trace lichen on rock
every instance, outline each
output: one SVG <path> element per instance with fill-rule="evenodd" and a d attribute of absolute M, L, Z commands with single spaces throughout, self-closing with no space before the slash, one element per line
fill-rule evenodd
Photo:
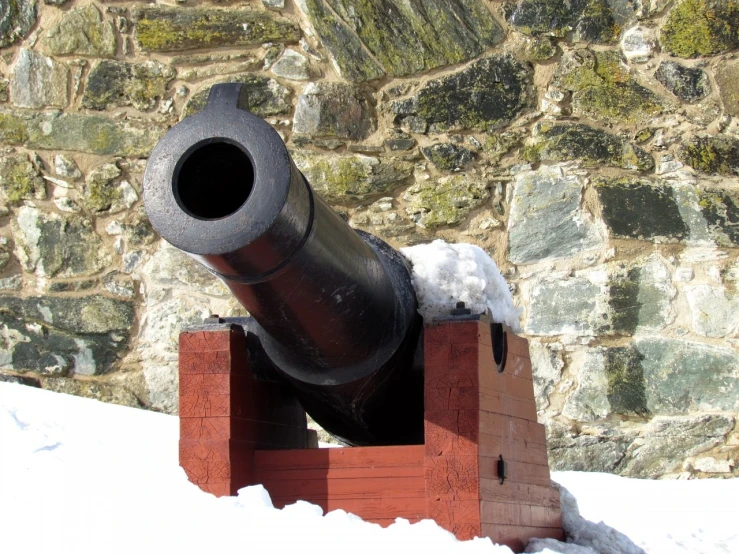
<path fill-rule="evenodd" d="M 356 140 L 367 138 L 376 128 L 375 115 L 367 94 L 362 88 L 352 85 L 340 83 L 310 83 L 299 97 L 293 123 L 293 132 L 300 134 L 307 134 L 320 137 L 333 137 Z"/>
<path fill-rule="evenodd" d="M 572 103 L 573 112 L 606 123 L 637 123 L 661 113 L 666 107 L 663 101 L 653 92 L 638 83 L 622 64 L 618 53 L 614 51 L 592 51 L 585 48 L 565 53 L 555 74 L 554 85 L 573 92 Z"/>
<path fill-rule="evenodd" d="M 430 229 L 443 226 L 452 226 L 461 223 L 473 209 L 480 207 L 490 196 L 489 186 L 484 182 L 469 175 L 454 175 L 440 178 L 436 181 L 429 181 L 417 183 L 409 188 L 402 196 L 407 203 L 405 210 L 408 215 L 419 227 Z"/>
<path fill-rule="evenodd" d="M 531 162 L 580 160 L 585 167 L 598 167 L 602 165 L 609 165 L 626 169 L 635 169 L 641 171 L 647 171 L 654 168 L 654 160 L 646 151 L 628 141 L 596 128 L 583 124 L 558 124 L 546 121 L 536 125 L 534 133 L 534 142 L 527 147 L 522 155 Z"/>
<path fill-rule="evenodd" d="M 728 51 L 739 46 L 739 3 L 735 0 L 682 0 L 670 11 L 661 31 L 661 42 L 664 49 L 676 56 L 686 58 L 712 55 Z"/>
<path fill-rule="evenodd" d="M 13 44 L 17 41 L 26 37 L 37 21 L 37 0 L 10 0 L 2 3 L 0 10 L 0 48 L 4 48 Z"/>
<path fill-rule="evenodd" d="M 405 116 L 416 115 L 427 121 L 430 126 L 430 132 L 440 132 L 459 129 L 472 129 L 484 131 L 493 131 L 507 125 L 533 107 L 533 97 L 532 93 L 533 73 L 529 66 L 509 55 L 498 55 L 477 60 L 458 72 L 430 81 L 412 98 L 392 101 L 391 108 L 394 113 Z"/>
<path fill-rule="evenodd" d="M 140 48 L 146 51 L 159 52 L 171 52 L 202 48 L 248 46 L 271 42 L 297 42 L 300 37 L 300 29 L 288 20 L 270 13 L 248 9 L 186 8 L 167 6 L 140 6 L 133 9 L 132 16 L 135 23 L 135 38 Z"/>
<path fill-rule="evenodd" d="M 450 143 L 441 143 L 430 146 L 421 148 L 422 154 L 438 169 L 447 171 L 461 168 L 474 159 L 476 155 L 472 150 Z"/>
<path fill-rule="evenodd" d="M 46 199 L 46 185 L 37 168 L 32 164 L 27 155 L 19 154 L 11 154 L 0 157 L 0 190 L 6 202 L 12 205 L 21 203 L 23 200 Z"/>
<path fill-rule="evenodd" d="M 94 4 L 89 4 L 83 7 L 73 9 L 65 13 L 59 23 L 50 29 L 43 35 L 42 42 L 44 46 L 51 54 L 60 55 L 85 55 L 105 57 L 115 57 L 117 46 L 116 36 L 112 22 L 104 20 L 100 12 Z"/>
<path fill-rule="evenodd" d="M 132 63 L 113 60 L 102 60 L 95 63 L 90 70 L 82 100 L 82 107 L 97 110 L 104 110 L 110 107 L 121 106 L 132 106 L 141 111 L 146 111 L 155 107 L 158 99 L 164 96 L 167 84 L 175 77 L 175 70 L 156 61 L 149 61 L 141 63 Z"/>
<path fill-rule="evenodd" d="M 710 93 L 711 89 L 710 83 L 707 75 L 702 69 L 685 67 L 675 62 L 667 61 L 663 61 L 660 65 L 655 73 L 655 78 L 667 88 L 672 93 L 680 99 L 687 102 L 694 102 L 706 97 Z"/>
<path fill-rule="evenodd" d="M 731 175 L 739 175 L 739 139 L 723 135 L 707 135 L 694 137 L 685 142 L 681 150 L 681 159 L 687 164 L 699 171 L 710 174 Z"/>
<path fill-rule="evenodd" d="M 330 203 L 343 204 L 370 199 L 381 195 L 406 181 L 412 175 L 412 167 L 410 163 L 397 160 L 385 160 L 363 155 L 324 155 L 306 151 L 295 151 L 291 154 L 296 165 L 306 177 L 314 190 Z"/>

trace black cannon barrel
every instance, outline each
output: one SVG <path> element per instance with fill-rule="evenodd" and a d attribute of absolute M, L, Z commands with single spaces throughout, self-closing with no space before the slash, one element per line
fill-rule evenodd
<path fill-rule="evenodd" d="M 166 241 L 194 257 L 224 282 L 259 325 L 258 335 L 267 355 L 292 386 L 306 409 L 324 428 L 352 444 L 399 444 L 423 441 L 422 376 L 411 368 L 421 326 L 409 273 L 402 257 L 379 238 L 355 231 L 316 194 L 293 163 L 282 139 L 266 122 L 248 111 L 246 88 L 239 84 L 214 85 L 204 111 L 184 119 L 164 136 L 152 152 L 144 176 L 144 201 L 151 223 Z"/>

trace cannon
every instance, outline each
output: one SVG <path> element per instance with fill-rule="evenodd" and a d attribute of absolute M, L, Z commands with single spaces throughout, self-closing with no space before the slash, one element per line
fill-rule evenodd
<path fill-rule="evenodd" d="M 180 334 L 180 463 L 189 479 L 205 491 L 221 496 L 236 494 L 242 486 L 263 484 L 277 508 L 304 499 L 329 510 L 340 508 L 385 526 L 401 516 L 415 522 L 430 517 L 463 540 L 482 535 L 521 551 L 530 537 L 563 538 L 558 490 L 551 486 L 544 426 L 538 423 L 528 342 L 492 321 L 491 314 L 474 314 L 461 305 L 447 316 L 424 321 L 417 312 L 417 301 L 405 259 L 379 238 L 353 229 L 318 196 L 294 164 L 281 138 L 269 125 L 248 111 L 248 90 L 238 83 L 213 86 L 204 110 L 183 120 L 166 134 L 152 152 L 145 171 L 143 198 L 151 223 L 165 240 L 191 256 L 222 280 L 251 316 L 244 318 L 211 317 Z M 308 439 L 306 413 L 353 449 L 316 448 Z"/>
<path fill-rule="evenodd" d="M 283 141 L 272 127 L 248 111 L 246 88 L 236 83 L 212 86 L 205 110 L 186 119 L 169 131 L 152 152 L 144 177 L 144 202 L 152 225 L 165 240 L 195 258 L 226 285 L 254 319 L 250 323 L 273 370 L 272 376 L 289 384 L 307 412 L 326 430 L 351 445 L 417 444 L 423 442 L 422 369 L 416 358 L 422 326 L 408 269 L 402 257 L 378 237 L 352 229 L 313 190 L 292 161 Z"/>

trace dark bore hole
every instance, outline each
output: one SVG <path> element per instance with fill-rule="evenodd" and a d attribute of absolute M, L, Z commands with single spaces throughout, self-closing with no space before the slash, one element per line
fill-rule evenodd
<path fill-rule="evenodd" d="M 206 219 L 219 219 L 233 214 L 244 204 L 252 190 L 254 178 L 254 169 L 248 156 L 237 146 L 224 142 L 206 144 L 193 152 L 183 163 L 177 175 L 175 183 L 175 193 L 182 208 L 197 218 Z"/>
<path fill-rule="evenodd" d="M 499 372 L 503 372 L 505 368 L 505 363 L 507 351 L 506 335 L 502 325 L 494 322 L 491 326 L 491 331 L 493 350 L 493 356 Z"/>

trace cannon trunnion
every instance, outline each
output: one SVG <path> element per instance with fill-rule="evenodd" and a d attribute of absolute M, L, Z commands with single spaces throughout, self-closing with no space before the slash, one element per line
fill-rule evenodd
<path fill-rule="evenodd" d="M 218 495 L 233 495 L 243 486 L 262 483 L 278 508 L 301 499 L 311 501 L 328 510 L 340 508 L 386 526 L 400 516 L 415 522 L 430 517 L 462 540 L 482 535 L 521 551 L 530 537 L 563 538 L 559 494 L 550 481 L 544 428 L 537 420 L 528 342 L 484 316 L 456 309 L 451 317 L 422 322 L 405 260 L 380 239 L 352 229 L 313 192 L 293 163 L 281 138 L 269 125 L 248 112 L 246 88 L 236 84 L 213 86 L 205 109 L 171 129 L 153 151 L 144 176 L 144 201 L 152 224 L 165 240 L 192 256 L 221 279 L 252 316 L 245 318 L 210 318 L 180 334 L 180 464 L 200 489 Z M 355 448 L 319 449 L 306 425 L 306 412 L 327 430 Z"/>

